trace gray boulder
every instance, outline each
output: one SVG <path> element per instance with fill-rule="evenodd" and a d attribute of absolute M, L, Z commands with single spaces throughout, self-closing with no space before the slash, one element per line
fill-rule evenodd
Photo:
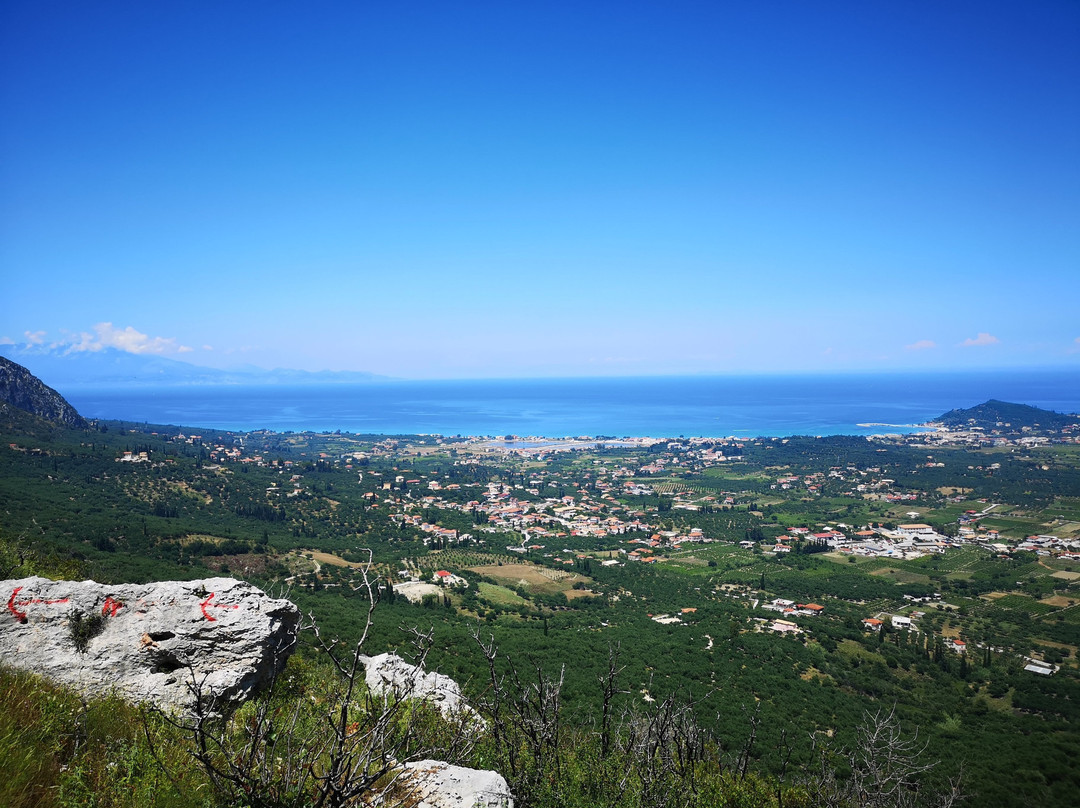
<path fill-rule="evenodd" d="M 269 683 L 293 649 L 300 620 L 299 610 L 289 601 L 272 599 L 251 584 L 229 578 L 213 578 L 196 581 L 109 585 L 89 581 L 71 582 L 34 577 L 0 582 L 0 642 L 0 663 L 32 672 L 73 687 L 88 697 L 115 693 L 131 701 L 182 710 L 192 710 L 198 696 L 216 712 L 250 696 Z"/>
<path fill-rule="evenodd" d="M 445 718 L 452 719 L 467 718 L 469 723 L 482 724 L 483 720 L 464 700 L 459 686 L 451 677 L 434 672 L 427 672 L 394 654 L 386 653 L 372 657 L 361 656 L 365 669 L 365 682 L 370 691 L 376 695 L 400 699 L 413 698 L 427 701 L 436 707 Z"/>
<path fill-rule="evenodd" d="M 513 808 L 514 801 L 506 780 L 496 772 L 455 766 L 435 760 L 425 760 L 405 765 L 395 784 L 395 797 L 402 799 L 401 804 L 423 808 Z"/>

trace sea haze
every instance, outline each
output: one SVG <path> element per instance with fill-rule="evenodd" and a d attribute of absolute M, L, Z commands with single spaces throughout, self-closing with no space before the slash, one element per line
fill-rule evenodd
<path fill-rule="evenodd" d="M 513 380 L 413 381 L 357 384 L 177 386 L 77 386 L 61 391 L 85 417 L 236 430 L 327 431 L 386 434 L 438 433 L 447 435 L 628 436 L 711 436 L 867 434 L 906 431 L 953 408 L 972 406 L 992 398 L 1066 412 L 1080 411 L 1080 372 L 1057 370 L 938 374 L 727 376 Z"/>

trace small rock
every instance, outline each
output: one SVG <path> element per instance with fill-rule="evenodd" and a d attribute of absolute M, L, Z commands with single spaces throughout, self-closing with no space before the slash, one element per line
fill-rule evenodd
<path fill-rule="evenodd" d="M 377 656 L 361 658 L 365 668 L 365 682 L 373 694 L 380 696 L 392 696 L 399 699 L 414 698 L 426 701 L 434 705 L 445 718 L 453 718 L 465 715 L 477 723 L 482 723 L 482 718 L 464 702 L 459 686 L 451 677 L 434 672 L 426 672 L 421 668 L 411 664 L 395 654 L 385 653 Z"/>
<path fill-rule="evenodd" d="M 514 801 L 506 781 L 498 772 L 461 767 L 434 760 L 425 760 L 405 765 L 395 787 L 395 796 L 402 800 L 401 804 L 423 808 L 513 808 Z"/>

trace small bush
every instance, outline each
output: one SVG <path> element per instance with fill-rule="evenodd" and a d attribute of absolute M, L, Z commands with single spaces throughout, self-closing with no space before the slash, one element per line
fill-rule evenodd
<path fill-rule="evenodd" d="M 103 615 L 97 614 L 86 615 L 74 609 L 68 616 L 70 638 L 76 650 L 81 653 L 86 652 L 89 641 L 103 632 L 106 624 L 106 619 Z"/>

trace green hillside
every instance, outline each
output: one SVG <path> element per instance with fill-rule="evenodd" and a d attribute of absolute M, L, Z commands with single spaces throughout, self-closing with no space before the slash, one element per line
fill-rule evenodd
<path fill-rule="evenodd" d="M 935 420 L 949 427 L 964 428 L 976 427 L 988 431 L 997 431 L 1003 434 L 1015 434 L 1027 430 L 1035 430 L 1041 432 L 1059 432 L 1067 428 L 1080 429 L 1080 416 L 1060 413 L 1023 404 L 1008 403 L 992 399 L 984 403 L 970 408 L 950 410 Z"/>
<path fill-rule="evenodd" d="M 380 595 L 364 652 L 409 649 L 409 629 L 432 634 L 428 665 L 453 676 L 506 733 L 455 749 L 459 763 L 503 772 L 522 805 L 824 805 L 855 783 L 849 772 L 867 717 L 895 712 L 902 736 L 927 745 L 918 763 L 941 761 L 922 777 L 924 801 L 963 769 L 965 790 L 977 804 L 1071 806 L 1077 783 L 1080 619 L 1080 561 L 1022 551 L 1004 555 L 974 544 L 913 560 L 845 557 L 789 532 L 905 523 L 912 508 L 938 530 L 956 534 L 958 518 L 993 508 L 968 525 L 999 530 L 1012 545 L 1033 533 L 1080 537 L 1080 464 L 1075 446 L 1057 445 L 1023 451 L 934 447 L 932 466 L 916 438 L 881 441 L 837 437 L 598 448 L 533 457 L 496 456 L 481 445 L 438 437 L 210 431 L 112 421 L 72 431 L 9 411 L 0 436 L 0 569 L 5 579 L 33 573 L 113 582 L 233 574 L 290 597 L 345 649 L 361 634 L 368 606 L 361 572 L 370 550 Z M 29 771 L 34 782 L 65 781 L 52 804 L 128 804 L 151 790 L 182 805 L 239 804 L 235 788 L 200 778 L 191 735 L 158 724 L 166 770 L 151 766 L 137 710 L 115 732 L 125 743 L 105 751 L 77 738 L 92 719 L 77 708 L 61 722 L 38 722 L 32 772 L 25 756 L 4 755 L 8 782 Z M 339 680 L 310 635 L 274 705 L 307 693 L 302 720 L 318 723 Z M 403 569 L 421 580 L 447 569 L 470 584 L 414 604 L 389 587 Z M 25 677 L 2 689 L 34 716 L 69 697 Z M 768 630 L 777 613 L 760 608 L 774 598 L 824 605 L 823 616 L 791 616 L 800 633 Z M 865 631 L 863 618 L 918 612 L 917 630 Z M 309 786 L 280 781 L 270 805 L 315 804 Z M 453 728 L 431 726 L 421 740 L 433 748 L 452 747 Z M 163 784 L 180 760 L 194 779 L 172 792 Z M 1059 667 L 1051 678 L 1024 671 L 1025 655 Z M 916 607 L 907 599 L 935 593 L 943 599 Z M 778 536 L 787 536 L 791 554 L 772 553 Z M 959 636 L 973 649 L 964 656 L 949 649 Z M 710 542 L 669 541 L 696 531 Z M 9 750 L 26 741 L 8 725 Z M 240 718 L 227 732 L 247 733 Z M 632 562 L 629 551 L 658 560 Z M 609 679 L 611 653 L 619 676 Z"/>

